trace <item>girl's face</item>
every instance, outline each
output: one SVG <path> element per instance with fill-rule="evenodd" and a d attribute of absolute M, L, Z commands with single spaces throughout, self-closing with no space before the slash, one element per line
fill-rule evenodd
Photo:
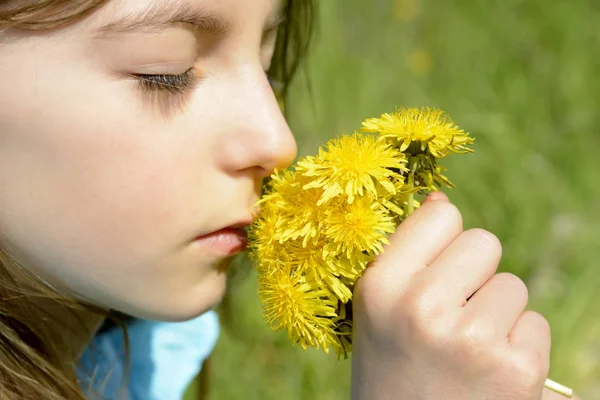
<path fill-rule="evenodd" d="M 6 31 L 0 35 L 0 243 L 19 263 L 61 291 L 77 295 L 90 302 L 144 318 L 179 320 L 195 317 L 221 301 L 225 286 L 225 266 L 232 257 L 212 240 L 194 241 L 199 237 L 232 225 L 250 223 L 262 180 L 276 167 L 286 167 L 296 156 L 296 143 L 280 111 L 266 76 L 274 46 L 280 9 L 279 0 L 113 0 L 82 22 L 57 31 L 39 33 Z"/>

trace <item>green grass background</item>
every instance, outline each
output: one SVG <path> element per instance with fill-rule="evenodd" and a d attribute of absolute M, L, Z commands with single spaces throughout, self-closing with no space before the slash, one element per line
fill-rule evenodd
<path fill-rule="evenodd" d="M 482 227 L 495 233 L 505 246 L 500 270 L 513 272 L 526 281 L 530 291 L 529 309 L 540 311 L 551 323 L 553 340 L 551 378 L 573 388 L 587 400 L 600 399 L 600 55 L 600 3 L 596 0 L 427 0 L 325 0 L 319 2 L 318 35 L 303 75 L 295 83 L 289 109 L 291 126 L 297 137 L 300 155 L 314 153 L 329 137 L 359 129 L 362 119 L 391 111 L 397 106 L 436 106 L 448 112 L 459 126 L 476 137 L 475 154 L 451 157 L 443 164 L 458 188 L 446 192 L 464 214 L 465 228 Z M 221 310 L 233 324 L 224 329 L 210 365 L 210 399 L 349 399 L 349 361 L 338 361 L 336 356 L 292 346 L 283 333 L 271 333 L 262 322 L 256 291 L 256 275 L 237 265 L 227 308 Z M 308 91 L 305 76 L 309 76 L 312 90 Z"/>

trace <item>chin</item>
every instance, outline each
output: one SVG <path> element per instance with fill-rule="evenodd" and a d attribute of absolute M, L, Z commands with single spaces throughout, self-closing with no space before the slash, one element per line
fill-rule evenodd
<path fill-rule="evenodd" d="M 193 319 L 218 306 L 221 302 L 225 294 L 226 288 L 226 273 L 219 273 L 191 288 L 184 296 L 180 292 L 175 296 L 170 296 L 170 299 L 159 298 L 153 299 L 154 303 L 158 300 L 159 304 L 151 305 L 151 308 L 145 307 L 130 313 L 128 313 L 138 318 L 170 322 L 181 322 Z"/>

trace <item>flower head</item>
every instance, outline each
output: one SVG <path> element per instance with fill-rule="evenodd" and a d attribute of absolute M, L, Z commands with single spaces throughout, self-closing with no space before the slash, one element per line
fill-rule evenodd
<path fill-rule="evenodd" d="M 302 244 L 305 248 L 309 240 L 317 243 L 323 222 L 323 215 L 325 211 L 322 207 L 316 206 L 324 191 L 318 187 L 312 189 L 302 189 L 300 192 L 286 198 L 285 210 L 282 210 L 286 217 L 285 225 L 282 228 L 274 237 L 281 242 L 302 238 Z"/>
<path fill-rule="evenodd" d="M 326 248 L 327 240 L 324 238 L 317 242 L 309 241 L 305 247 L 300 240 L 292 240 L 285 242 L 282 257 L 286 264 L 291 266 L 295 272 L 304 276 L 309 280 L 317 283 L 322 287 L 327 287 L 341 302 L 347 302 L 352 296 L 351 289 L 342 281 L 342 277 L 349 276 L 353 276 L 354 268 L 345 264 L 338 262 L 337 258 L 337 254 L 327 253 Z"/>
<path fill-rule="evenodd" d="M 260 215 L 251 226 L 248 233 L 249 253 L 250 257 L 260 270 L 278 261 L 282 250 L 280 245 L 275 238 L 280 229 L 282 217 L 278 208 L 274 203 L 267 203 L 261 207 Z"/>
<path fill-rule="evenodd" d="M 323 193 L 316 205 L 320 206 L 338 195 L 345 195 L 351 204 L 355 197 L 367 193 L 373 197 L 377 198 L 377 187 L 381 186 L 390 193 L 395 193 L 396 189 L 393 181 L 402 180 L 401 172 L 406 171 L 406 160 L 404 155 L 396 149 L 383 142 L 378 142 L 375 137 L 355 134 L 332 139 L 327 144 L 327 151 L 320 147 L 318 157 L 309 156 L 298 162 L 296 170 L 305 177 L 312 178 L 311 182 L 303 186 L 304 189 L 317 188 L 323 188 Z"/>
<path fill-rule="evenodd" d="M 337 301 L 328 291 L 321 288 L 314 282 L 308 281 L 298 274 L 293 273 L 291 266 L 283 266 L 259 277 L 259 296 L 263 306 L 263 313 L 268 324 L 275 330 L 282 328 L 286 330 L 290 339 L 295 343 L 299 343 L 304 349 L 308 346 L 320 347 L 328 352 L 330 346 L 337 347 L 334 331 L 334 324 L 333 320 L 336 316 Z"/>
<path fill-rule="evenodd" d="M 369 118 L 363 122 L 362 132 L 379 133 L 381 138 L 389 138 L 399 144 L 399 148 L 403 152 L 407 151 L 412 154 L 428 153 L 437 158 L 444 157 L 451 152 L 463 153 L 473 151 L 466 146 L 472 143 L 473 139 L 464 131 L 456 126 L 449 116 L 440 110 L 431 108 L 402 108 L 390 114 L 386 113 L 377 118 Z"/>
<path fill-rule="evenodd" d="M 332 252 L 346 254 L 349 258 L 353 252 L 366 252 L 372 254 L 378 254 L 383 252 L 383 244 L 390 244 L 386 237 L 396 229 L 391 213 L 377 201 L 373 201 L 367 197 L 359 197 L 352 203 L 340 202 L 334 207 L 329 208 L 324 221 L 324 232 L 333 248 Z"/>

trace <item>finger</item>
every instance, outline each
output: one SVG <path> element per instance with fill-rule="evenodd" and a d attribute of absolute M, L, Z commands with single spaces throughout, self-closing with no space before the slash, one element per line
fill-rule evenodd
<path fill-rule="evenodd" d="M 384 253 L 379 256 L 373 265 L 383 274 L 389 274 L 388 278 L 397 283 L 404 282 L 417 271 L 423 269 L 435 259 L 462 231 L 462 217 L 457 208 L 449 202 L 445 196 L 438 196 L 426 201 L 403 222 L 390 238 L 391 245 L 386 246 Z"/>
<path fill-rule="evenodd" d="M 437 293 L 439 299 L 444 299 L 444 303 L 450 306 L 463 307 L 466 303 L 468 298 L 481 287 L 494 275 L 501 257 L 502 249 L 499 241 L 493 234 L 481 229 L 472 229 L 461 233 L 438 257 L 429 267 L 421 272 L 421 279 L 428 288 L 428 292 Z"/>
<path fill-rule="evenodd" d="M 449 201 L 448 197 L 442 192 L 432 192 L 428 194 L 422 204 L 424 204 L 430 201 L 438 200 L 442 200 Z"/>
<path fill-rule="evenodd" d="M 546 388 L 545 389 L 544 387 L 543 392 L 542 400 L 565 400 L 569 398 Z M 571 399 L 574 400 L 581 400 L 578 396 L 574 395 L 573 395 Z"/>
<path fill-rule="evenodd" d="M 471 321 L 475 321 L 479 318 L 491 318 L 496 336 L 498 339 L 506 339 L 516 322 L 522 314 L 528 302 L 528 291 L 523 281 L 513 274 L 507 273 L 499 273 L 490 278 L 472 297 L 465 306 L 463 317 Z"/>
<path fill-rule="evenodd" d="M 529 310 L 522 313 L 516 322 L 509 334 L 509 342 L 513 348 L 530 349 L 535 349 L 544 352 L 551 348 L 551 330 L 548 321 L 540 314 L 534 311 Z"/>
<path fill-rule="evenodd" d="M 550 351 L 551 343 L 550 326 L 544 317 L 537 312 L 528 310 L 521 314 L 510 333 L 508 339 L 508 345 L 513 351 L 513 355 L 518 365 L 526 368 L 523 373 L 530 374 L 529 378 L 540 379 L 540 383 L 546 379 L 550 370 Z"/>

